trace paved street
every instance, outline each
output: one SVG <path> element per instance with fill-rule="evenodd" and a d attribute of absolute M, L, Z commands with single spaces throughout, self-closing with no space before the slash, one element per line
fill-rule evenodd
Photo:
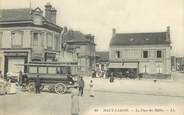
<path fill-rule="evenodd" d="M 109 79 L 104 79 L 96 78 L 92 80 L 94 81 L 95 97 L 90 99 L 88 90 L 89 88 L 89 82 L 92 78 L 84 78 L 85 82 L 85 89 L 84 96 L 80 98 L 80 105 L 81 115 L 97 115 L 95 114 L 104 115 L 130 115 L 134 114 L 147 115 L 149 110 L 152 114 L 163 115 L 161 114 L 176 115 L 184 115 L 184 110 L 181 109 L 184 105 L 184 84 L 182 80 L 178 80 L 183 78 L 183 74 L 179 74 L 181 75 L 177 77 L 177 80 L 159 80 L 155 83 L 151 80 L 124 80 L 116 79 L 114 83 L 109 83 Z M 36 94 L 18 91 L 16 95 L 12 95 L 0 96 L 0 115 L 60 115 L 70 115 L 70 109 L 71 99 L 69 93 L 62 95 L 58 95 L 54 93 L 43 92 L 37 95 Z"/>
<path fill-rule="evenodd" d="M 80 98 L 80 102 L 81 114 L 83 115 L 96 114 L 102 112 L 104 108 L 126 108 L 130 109 L 131 106 L 135 111 L 135 108 L 143 107 L 152 108 L 165 108 L 165 106 L 170 109 L 170 108 L 174 108 L 177 113 L 179 113 L 176 115 L 184 115 L 180 113 L 182 105 L 183 107 L 184 105 L 184 97 L 176 97 L 160 96 L 146 95 L 132 94 L 122 93 L 102 92 L 98 92 L 100 91 L 95 92 L 95 98 L 90 98 L 87 90 L 85 90 L 85 92 L 84 96 Z M 43 93 L 36 95 L 37 94 L 23 93 L 18 93 L 17 95 L 13 95 L 1 96 L 0 99 L 0 115 L 54 115 L 70 115 L 70 105 L 71 101 L 70 98 L 70 94 L 59 95 L 52 93 L 43 92 Z M 115 115 L 111 113 L 113 112 L 104 112 L 103 111 L 104 115 L 109 114 Z M 118 115 L 122 115 L 122 112 L 117 112 Z M 95 112 L 96 108 L 100 112 Z M 123 112 L 123 114 L 127 113 L 128 115 L 128 112 Z M 162 113 L 164 112 L 160 112 L 160 114 Z"/>
<path fill-rule="evenodd" d="M 159 78 L 155 84 L 153 81 L 153 79 L 144 79 L 140 80 L 136 79 L 137 80 L 127 79 L 114 79 L 116 80 L 112 83 L 109 82 L 109 79 L 97 78 L 93 78 L 94 85 L 94 89 L 97 91 L 98 91 L 117 92 L 135 94 L 146 94 L 150 95 L 167 96 L 180 97 L 184 97 L 184 74 L 177 73 L 173 73 L 172 77 L 174 78 L 166 80 L 160 79 Z M 90 87 L 88 86 L 89 82 L 91 79 L 90 77 L 84 77 L 85 82 L 86 84 L 86 88 Z"/>

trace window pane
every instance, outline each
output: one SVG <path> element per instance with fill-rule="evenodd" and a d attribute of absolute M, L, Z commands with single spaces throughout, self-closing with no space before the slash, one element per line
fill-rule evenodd
<path fill-rule="evenodd" d="M 58 50 L 59 50 L 59 43 L 60 45 L 59 37 L 57 36 L 55 36 L 55 49 Z"/>
<path fill-rule="evenodd" d="M 47 34 L 47 47 L 51 49 L 53 45 L 53 38 L 52 34 Z"/>
<path fill-rule="evenodd" d="M 37 67 L 29 67 L 29 73 L 37 73 Z"/>
<path fill-rule="evenodd" d="M 12 43 L 12 47 L 21 47 L 22 46 L 22 42 L 23 32 L 13 32 L 11 33 Z"/>
<path fill-rule="evenodd" d="M 57 72 L 57 71 L 56 67 L 48 67 L 48 74 L 56 74 Z"/>
<path fill-rule="evenodd" d="M 162 52 L 161 51 L 157 51 L 157 58 L 161 58 L 162 56 Z"/>
<path fill-rule="evenodd" d="M 148 58 L 148 51 L 143 51 L 143 56 L 144 58 Z"/>
<path fill-rule="evenodd" d="M 38 33 L 33 33 L 33 46 L 38 46 Z"/>
<path fill-rule="evenodd" d="M 120 58 L 120 51 L 116 51 L 116 57 L 119 58 Z"/>
<path fill-rule="evenodd" d="M 39 67 L 39 73 L 47 73 L 47 68 L 45 67 Z"/>

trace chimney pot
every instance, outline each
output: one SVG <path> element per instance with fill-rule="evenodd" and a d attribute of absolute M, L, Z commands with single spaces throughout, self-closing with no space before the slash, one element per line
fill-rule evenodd
<path fill-rule="evenodd" d="M 56 16 L 57 10 L 53 7 L 52 6 L 49 1 L 45 6 L 45 16 L 48 20 L 54 24 L 56 24 Z"/>
<path fill-rule="evenodd" d="M 167 26 L 166 37 L 166 41 L 170 41 L 170 26 Z"/>
<path fill-rule="evenodd" d="M 167 26 L 167 32 L 170 32 L 170 26 Z"/>
<path fill-rule="evenodd" d="M 64 32 L 65 34 L 68 30 L 68 28 L 66 27 L 64 27 Z"/>
<path fill-rule="evenodd" d="M 114 27 L 112 30 L 113 34 L 116 34 L 116 29 Z"/>

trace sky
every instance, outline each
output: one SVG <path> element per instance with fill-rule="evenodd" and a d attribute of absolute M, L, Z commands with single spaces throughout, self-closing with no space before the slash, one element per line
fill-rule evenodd
<path fill-rule="evenodd" d="M 172 49 L 172 55 L 179 56 L 184 56 L 184 0 L 31 0 L 31 8 L 41 7 L 44 11 L 44 5 L 49 1 L 57 10 L 57 24 L 61 26 L 67 26 L 69 29 L 78 30 L 85 34 L 92 34 L 95 36 L 96 48 L 99 51 L 108 51 L 109 47 L 109 43 L 112 35 L 112 28 L 116 28 L 116 33 L 123 33 L 146 32 L 159 32 L 166 31 L 166 27 L 170 26 L 171 33 Z M 26 8 L 30 7 L 30 0 L 0 0 L 0 8 L 6 9 L 17 8 Z"/>

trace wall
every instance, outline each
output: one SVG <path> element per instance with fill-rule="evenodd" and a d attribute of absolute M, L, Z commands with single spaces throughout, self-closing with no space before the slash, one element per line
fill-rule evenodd
<path fill-rule="evenodd" d="M 147 72 L 150 73 L 158 73 L 158 71 L 160 71 L 164 73 L 170 74 L 171 70 L 171 63 L 170 50 L 171 50 L 169 46 L 167 45 L 143 45 L 139 46 L 114 46 L 110 48 L 109 60 L 112 61 L 122 62 L 123 61 L 139 61 L 139 71 L 140 73 L 144 72 L 145 68 L 147 69 Z M 161 50 L 162 52 L 162 58 L 157 58 L 156 56 L 156 52 L 157 50 Z M 148 58 L 143 58 L 143 52 L 144 50 L 148 51 Z M 120 51 L 120 58 L 116 58 L 116 51 Z M 146 65 L 146 67 L 144 66 Z M 161 70 L 158 70 L 159 69 Z"/>
<path fill-rule="evenodd" d="M 68 51 L 61 50 L 59 57 L 59 62 L 77 62 L 77 57 L 76 53 L 66 52 Z"/>

